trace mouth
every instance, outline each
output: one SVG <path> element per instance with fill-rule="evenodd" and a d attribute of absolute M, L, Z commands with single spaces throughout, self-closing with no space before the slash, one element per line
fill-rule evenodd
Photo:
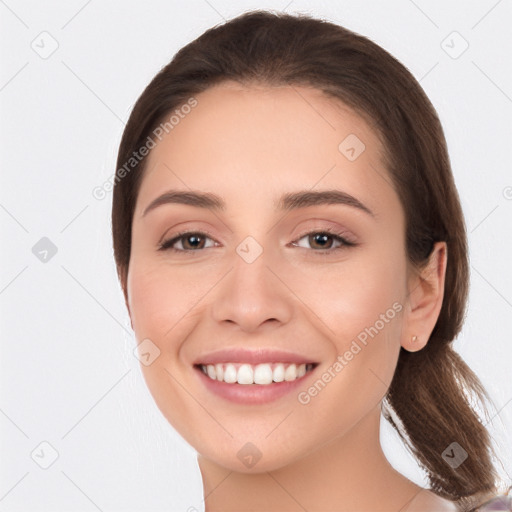
<path fill-rule="evenodd" d="M 200 381 L 207 391 L 226 400 L 240 404 L 249 404 L 253 405 L 266 403 L 288 395 L 293 396 L 292 391 L 306 386 L 306 380 L 309 380 L 319 363 L 295 354 L 263 350 L 249 351 L 244 349 L 217 352 L 204 357 L 193 364 L 194 370 Z"/>
<path fill-rule="evenodd" d="M 256 365 L 247 363 L 232 363 L 203 364 L 194 366 L 204 373 L 209 379 L 230 384 L 251 385 L 262 385 L 267 386 L 275 383 L 288 382 L 292 382 L 303 377 L 314 369 L 317 363 L 298 364 L 292 363 L 261 363 Z"/>

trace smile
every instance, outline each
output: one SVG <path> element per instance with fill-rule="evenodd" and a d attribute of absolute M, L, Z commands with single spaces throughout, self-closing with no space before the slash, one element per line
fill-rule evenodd
<path fill-rule="evenodd" d="M 255 384 L 260 385 L 269 385 L 273 383 L 289 382 L 294 381 L 302 377 L 314 368 L 314 364 L 276 363 L 263 363 L 259 364 L 237 363 L 219 363 L 215 364 L 199 365 L 201 371 L 211 379 L 231 384 L 251 385 Z"/>
<path fill-rule="evenodd" d="M 235 347 L 202 354 L 193 361 L 194 372 L 199 380 L 201 386 L 209 395 L 207 399 L 215 397 L 242 405 L 257 405 L 271 402 L 283 398 L 294 400 L 297 389 L 306 386 L 306 379 L 310 380 L 319 364 L 314 356 L 273 349 L 258 348 L 258 349 L 239 348 Z"/>

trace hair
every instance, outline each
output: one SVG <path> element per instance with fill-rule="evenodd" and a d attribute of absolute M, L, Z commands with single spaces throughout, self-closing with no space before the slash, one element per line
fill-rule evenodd
<path fill-rule="evenodd" d="M 422 88 L 407 68 L 382 48 L 368 39 L 336 24 L 306 15 L 257 10 L 246 13 L 210 29 L 178 51 L 170 62 L 158 72 L 135 103 L 120 143 L 112 204 L 112 229 L 115 260 L 124 295 L 127 300 L 126 282 L 130 257 L 132 221 L 136 200 L 147 158 L 141 159 L 128 174 L 120 171 L 169 113 L 188 102 L 190 98 L 217 84 L 234 81 L 245 86 L 309 86 L 346 105 L 369 122 L 384 144 L 383 159 L 404 210 L 406 219 L 406 252 L 411 269 L 423 270 L 436 241 L 446 241 L 448 255 L 443 302 L 437 322 L 425 347 L 421 351 L 410 352 L 401 348 L 394 376 L 383 402 L 383 413 L 426 473 L 432 492 L 456 502 L 465 511 L 497 492 L 497 475 L 491 459 L 491 438 L 471 402 L 473 397 L 485 408 L 485 401 L 492 401 L 476 375 L 452 348 L 452 342 L 460 331 L 464 320 L 469 286 L 469 266 L 465 221 L 453 177 L 443 130 L 438 115 Z M 468 453 L 467 459 L 455 468 L 447 463 L 442 454 L 455 441 Z"/>

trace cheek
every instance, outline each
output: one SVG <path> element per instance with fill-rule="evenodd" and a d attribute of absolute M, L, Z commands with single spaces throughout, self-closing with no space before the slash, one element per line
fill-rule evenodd
<path fill-rule="evenodd" d="M 396 313 L 402 304 L 405 291 L 405 268 L 402 261 L 395 256 L 388 258 L 377 252 L 373 253 L 368 252 L 334 265 L 327 265 L 312 272 L 297 272 L 294 276 L 294 291 L 324 324 L 327 337 L 335 338 L 340 351 L 346 342 L 376 323 L 382 314 L 389 318 L 393 318 L 394 322 L 385 322 L 387 328 L 392 324 L 399 324 Z"/>
<path fill-rule="evenodd" d="M 190 273 L 172 270 L 163 265 L 151 262 L 147 263 L 135 258 L 130 264 L 130 269 L 128 277 L 128 288 L 129 302 L 134 331 L 137 337 L 149 337 L 162 342 L 172 336 L 180 328 L 184 318 L 194 314 L 194 305 L 198 302 L 201 292 Z"/>
<path fill-rule="evenodd" d="M 361 400 L 359 404 L 363 409 L 381 399 L 393 376 L 400 348 L 400 337 L 402 326 L 403 299 L 405 292 L 405 260 L 395 253 L 386 255 L 382 250 L 360 255 L 340 264 L 336 270 L 326 267 L 324 276 L 318 275 L 316 279 L 303 279 L 297 282 L 297 294 L 303 297 L 322 321 L 314 324 L 321 327 L 330 344 L 331 359 L 326 366 L 337 377 L 332 379 L 333 384 L 320 400 L 326 400 L 325 409 L 354 407 L 352 390 L 356 390 Z M 338 360 L 339 355 L 342 367 L 332 368 L 332 364 Z"/>
<path fill-rule="evenodd" d="M 195 442 L 192 433 L 186 434 L 190 429 L 190 418 L 196 417 L 198 413 L 196 403 L 179 383 L 186 382 L 188 369 L 184 367 L 179 359 L 182 344 L 192 330 L 195 321 L 194 306 L 201 295 L 199 290 L 190 281 L 190 276 L 186 277 L 180 272 L 172 271 L 164 265 L 152 263 L 141 258 L 134 258 L 130 263 L 128 282 L 129 303 L 135 335 L 138 344 L 147 337 L 159 348 L 160 352 L 157 358 L 149 365 L 141 364 L 142 374 L 157 406 L 172 426 L 191 442 Z"/>
<path fill-rule="evenodd" d="M 313 408 L 319 431 L 328 437 L 347 429 L 366 414 L 381 401 L 390 385 L 395 370 L 400 348 L 400 334 L 402 326 L 402 297 L 400 265 L 391 265 L 377 258 L 372 264 L 366 260 L 356 265 L 348 265 L 337 273 L 329 272 L 330 279 L 322 286 L 311 286 L 302 288 L 303 296 L 309 295 L 309 304 L 316 304 L 315 312 L 329 328 L 324 331 L 329 342 L 331 356 L 323 366 L 312 388 L 301 389 L 300 403 L 307 403 L 305 410 Z"/>
<path fill-rule="evenodd" d="M 130 309 L 132 317 L 133 326 L 137 339 L 146 337 L 157 338 L 155 335 L 158 331 L 164 328 L 165 318 L 163 314 L 164 310 L 173 311 L 172 305 L 173 301 L 172 295 L 159 277 L 157 272 L 147 267 L 142 268 L 135 262 L 131 263 L 128 279 L 128 290 Z M 172 318 L 167 315 L 167 322 L 172 322 Z"/>
<path fill-rule="evenodd" d="M 169 410 L 187 411 L 187 395 L 182 396 L 182 391 L 177 383 L 189 378 L 188 373 L 190 360 L 187 356 L 191 338 L 197 337 L 195 330 L 208 314 L 210 305 L 208 292 L 212 290 L 223 275 L 212 272 L 198 272 L 197 268 L 186 268 L 186 266 L 167 265 L 161 261 L 152 261 L 148 258 L 134 258 L 130 268 L 128 279 L 128 294 L 133 328 L 137 344 L 148 338 L 160 350 L 158 358 L 149 366 L 141 366 L 145 379 L 157 403 L 167 417 Z M 173 424 L 175 420 L 173 413 L 168 418 Z M 170 376 L 169 372 L 179 380 L 177 382 Z"/>

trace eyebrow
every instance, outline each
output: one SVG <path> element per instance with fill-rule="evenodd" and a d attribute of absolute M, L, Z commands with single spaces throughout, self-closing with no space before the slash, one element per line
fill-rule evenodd
<path fill-rule="evenodd" d="M 355 197 L 345 192 L 333 189 L 333 190 L 314 191 L 308 190 L 284 194 L 274 206 L 277 210 L 284 211 L 288 211 L 308 207 L 321 205 L 340 204 L 350 206 L 363 211 L 373 217 L 377 217 L 374 212 Z M 210 209 L 216 211 L 224 211 L 226 208 L 226 204 L 222 198 L 215 194 L 211 193 L 205 193 L 194 191 L 182 191 L 170 190 L 154 199 L 144 210 L 142 217 L 159 206 L 167 204 L 183 204 L 201 208 Z"/>

